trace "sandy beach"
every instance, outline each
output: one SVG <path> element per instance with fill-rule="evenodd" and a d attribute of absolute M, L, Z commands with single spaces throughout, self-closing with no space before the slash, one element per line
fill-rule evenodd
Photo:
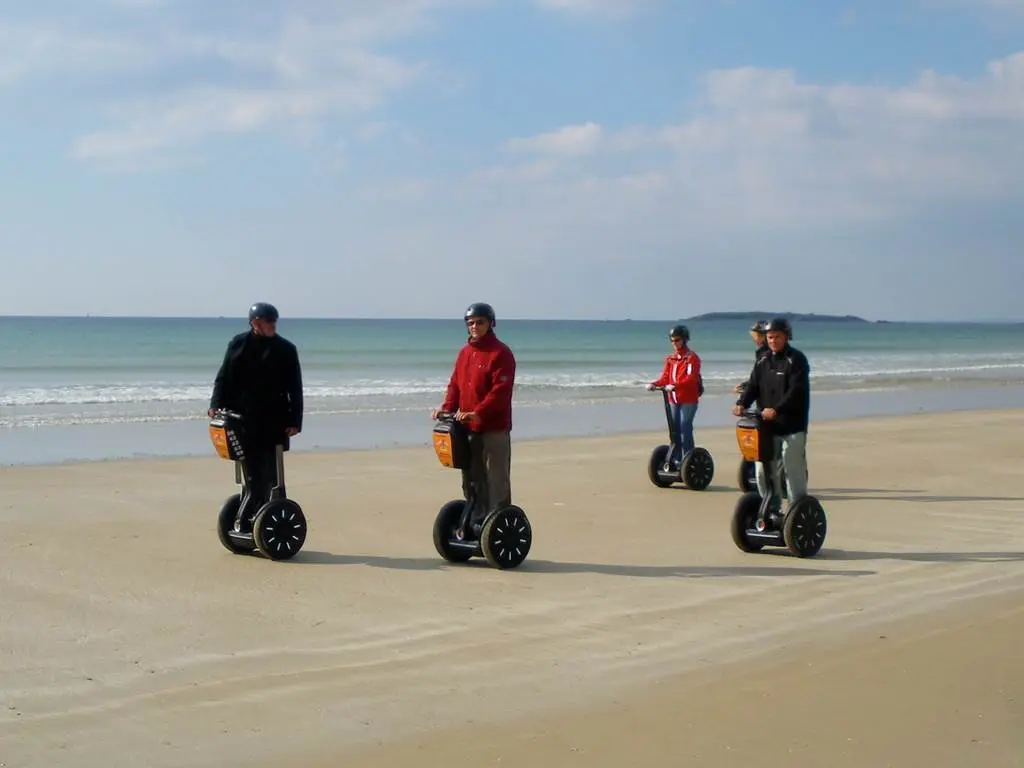
<path fill-rule="evenodd" d="M 744 555 L 729 538 L 738 454 L 732 429 L 697 429 L 698 442 L 711 450 L 718 466 L 712 487 L 703 492 L 652 487 L 645 466 L 659 433 L 513 442 L 513 498 L 530 516 L 535 535 L 531 556 L 517 571 L 496 571 L 479 559 L 461 567 L 445 564 L 432 549 L 431 525 L 441 503 L 460 494 L 458 473 L 440 466 L 429 447 L 288 455 L 288 488 L 309 516 L 309 538 L 298 558 L 280 563 L 225 552 L 214 533 L 217 509 L 234 488 L 232 466 L 216 458 L 125 461 L 0 469 L 0 766 L 20 766 L 448 766 L 454 764 L 564 766 L 1024 766 L 1024 474 L 1020 469 L 1024 411 L 935 414 L 814 423 L 808 444 L 811 485 L 829 514 L 829 535 L 818 557 L 800 560 L 778 549 Z"/>

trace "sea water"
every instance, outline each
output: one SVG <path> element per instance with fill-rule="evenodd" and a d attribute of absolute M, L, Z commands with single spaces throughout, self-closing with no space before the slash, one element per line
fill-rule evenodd
<path fill-rule="evenodd" d="M 205 426 L 212 382 L 230 336 L 247 329 L 245 320 L 221 318 L 0 317 L 0 464 L 49 463 L 69 460 L 208 454 L 211 450 Z M 817 320 L 796 323 L 793 344 L 811 360 L 812 419 L 976 407 L 1020 407 L 1024 390 L 1024 326 L 1011 324 L 915 324 Z M 458 317 L 448 320 L 282 319 L 277 330 L 299 348 L 304 381 L 305 415 L 303 432 L 293 449 L 360 448 L 427 443 L 430 431 L 429 410 L 440 403 L 458 349 L 466 340 L 464 326 Z M 498 320 L 497 334 L 512 347 L 517 359 L 514 433 L 518 438 L 592 434 L 661 428 L 665 422 L 659 394 L 645 392 L 643 385 L 657 376 L 670 346 L 667 333 L 673 322 Z M 745 321 L 691 321 L 692 347 L 702 358 L 706 394 L 697 417 L 696 427 L 730 424 L 731 387 L 749 375 L 754 353 Z"/>

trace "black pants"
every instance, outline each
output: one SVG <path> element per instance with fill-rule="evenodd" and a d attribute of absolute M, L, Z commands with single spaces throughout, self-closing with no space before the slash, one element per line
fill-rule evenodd
<path fill-rule="evenodd" d="M 259 509 L 269 500 L 271 491 L 277 483 L 277 473 L 276 446 L 263 443 L 257 443 L 246 447 L 246 458 L 242 465 L 249 494 L 249 499 L 239 509 L 241 520 L 251 520 Z"/>
<path fill-rule="evenodd" d="M 462 472 L 463 491 L 467 499 L 473 496 L 476 502 L 471 522 L 480 525 L 491 511 L 511 505 L 510 469 L 511 451 L 509 432 L 501 431 L 469 433 L 470 453 L 470 468 Z"/>

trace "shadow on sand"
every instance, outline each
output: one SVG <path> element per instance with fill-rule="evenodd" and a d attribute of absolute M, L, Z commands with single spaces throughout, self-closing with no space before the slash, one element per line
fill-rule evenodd
<path fill-rule="evenodd" d="M 930 563 L 970 563 L 1017 562 L 1024 561 L 1024 552 L 997 551 L 959 552 L 876 552 L 825 548 L 818 554 L 816 559 L 831 561 L 895 560 Z"/>
<path fill-rule="evenodd" d="M 1018 502 L 1024 501 L 1024 497 L 980 495 L 957 495 L 927 494 L 923 489 L 884 489 L 862 488 L 825 488 L 810 490 L 821 502 L 832 501 L 878 500 L 887 501 L 916 502 L 987 502 L 1009 501 Z"/>
<path fill-rule="evenodd" d="M 873 575 L 876 571 L 864 570 L 836 570 L 802 567 L 717 566 L 655 566 L 557 562 L 527 559 L 520 567 L 509 572 L 564 574 L 580 573 L 645 578 L 712 578 L 754 576 L 763 577 L 794 576 L 824 576 L 851 577 Z M 439 558 L 411 558 L 340 554 L 302 550 L 291 562 L 305 564 L 334 565 L 358 565 L 397 570 L 432 571 L 444 569 L 473 567 L 492 568 L 481 558 L 475 558 L 464 564 L 452 565 Z"/>

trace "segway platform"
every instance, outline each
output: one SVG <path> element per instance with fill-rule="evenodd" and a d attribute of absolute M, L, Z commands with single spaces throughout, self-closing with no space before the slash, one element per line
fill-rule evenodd
<path fill-rule="evenodd" d="M 443 505 L 436 516 L 433 528 L 433 541 L 438 554 L 450 563 L 464 563 L 475 557 L 482 557 L 492 566 L 501 569 L 516 568 L 527 558 L 532 543 L 532 529 L 525 511 L 513 504 L 493 511 L 480 524 L 474 524 L 475 493 L 471 493 L 468 498 L 452 500 Z M 454 414 L 440 413 L 434 426 L 432 438 L 435 454 L 443 467 L 468 471 L 471 467 L 472 458 L 468 430 L 454 419 Z"/>
<path fill-rule="evenodd" d="M 731 534 L 736 546 L 744 552 L 757 552 L 766 546 L 785 547 L 798 557 L 811 557 L 819 552 L 825 541 L 827 530 L 826 514 L 818 499 L 809 494 L 797 500 L 784 514 L 781 510 L 783 503 L 770 479 L 776 462 L 782 460 L 774 452 L 774 439 L 766 425 L 758 415 L 749 413 L 741 417 L 736 423 L 736 438 L 743 460 L 753 462 L 762 461 L 769 478 L 769 493 L 764 499 L 756 490 L 745 492 L 736 503 L 731 523 Z"/>
<path fill-rule="evenodd" d="M 681 483 L 690 489 L 697 491 L 705 490 L 711 483 L 714 476 L 714 463 L 712 455 L 707 449 L 698 446 L 683 457 L 681 462 L 670 461 L 676 447 L 682 442 L 671 414 L 671 406 L 668 393 L 673 390 L 663 387 L 659 387 L 662 393 L 670 444 L 657 446 L 652 452 L 648 465 L 648 475 L 650 480 L 656 487 L 667 488 L 676 483 Z"/>
<path fill-rule="evenodd" d="M 237 554 L 257 552 L 271 560 L 284 560 L 292 558 L 301 550 L 307 536 L 307 521 L 299 504 L 285 495 L 283 445 L 276 446 L 276 471 L 275 482 L 268 499 L 264 501 L 255 498 L 248 482 L 249 474 L 247 462 L 253 458 L 247 453 L 243 418 L 238 413 L 222 411 L 215 414 L 209 423 L 209 435 L 219 458 L 235 462 L 235 482 L 241 486 L 241 491 L 227 498 L 220 510 L 217 527 L 219 540 L 228 551 Z"/>

